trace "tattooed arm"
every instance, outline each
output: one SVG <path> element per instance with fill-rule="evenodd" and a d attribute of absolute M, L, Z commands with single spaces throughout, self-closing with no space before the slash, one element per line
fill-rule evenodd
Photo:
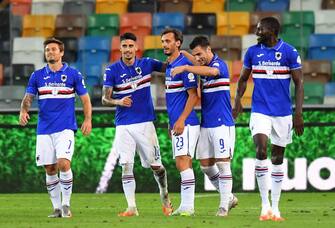
<path fill-rule="evenodd" d="M 105 106 L 114 106 L 118 105 L 120 106 L 131 107 L 132 103 L 131 95 L 126 96 L 121 99 L 113 99 L 112 96 L 113 92 L 113 88 L 111 87 L 103 87 L 102 96 L 102 104 Z"/>
<path fill-rule="evenodd" d="M 28 122 L 30 118 L 30 117 L 28 113 L 31 106 L 32 102 L 34 98 L 34 95 L 26 93 L 21 103 L 20 115 L 19 119 L 19 123 L 21 126 L 25 126 Z"/>

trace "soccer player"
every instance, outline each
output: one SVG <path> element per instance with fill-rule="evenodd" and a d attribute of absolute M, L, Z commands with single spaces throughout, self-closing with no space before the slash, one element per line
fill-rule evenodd
<path fill-rule="evenodd" d="M 78 94 L 83 105 L 83 110 L 85 118 L 81 128 L 83 135 L 89 135 L 92 127 L 91 122 L 91 117 L 92 109 L 90 99 L 85 86 L 81 73 L 61 61 L 64 54 L 64 43 L 56 38 L 45 39 L 44 46 L 45 57 L 48 64 L 44 67 L 32 73 L 21 106 L 19 121 L 20 125 L 25 126 L 30 119 L 29 112 L 34 97 L 38 94 L 38 108 L 39 106 L 38 118 L 36 152 L 36 162 L 38 166 L 44 166 L 46 173 L 46 184 L 54 210 L 48 217 L 52 218 L 63 217 L 71 217 L 70 204 L 70 200 L 72 192 L 73 178 L 71 167 L 71 161 L 74 151 L 74 133 L 77 129 L 75 114 L 75 93 Z"/>
<path fill-rule="evenodd" d="M 167 109 L 169 120 L 169 129 L 172 139 L 173 156 L 176 161 L 176 166 L 181 176 L 181 202 L 179 208 L 172 214 L 174 215 L 189 216 L 194 214 L 194 205 L 195 183 L 194 172 L 192 168 L 192 159 L 194 155 L 196 144 L 198 140 L 200 128 L 199 121 L 193 108 L 199 99 L 197 93 L 197 77 L 192 73 L 188 72 L 184 72 L 172 77 L 171 73 L 171 69 L 182 65 L 191 65 L 190 61 L 182 54 L 180 53 L 180 49 L 183 39 L 181 32 L 175 29 L 167 29 L 162 32 L 161 37 L 162 45 L 164 50 L 164 54 L 168 56 L 168 65 L 166 71 L 166 97 Z"/>
<path fill-rule="evenodd" d="M 262 221 L 266 220 L 283 221 L 279 209 L 279 204 L 283 175 L 283 160 L 285 148 L 292 140 L 292 128 L 294 128 L 297 135 L 299 136 L 303 134 L 303 120 L 302 115 L 303 93 L 303 82 L 300 57 L 296 49 L 277 37 L 280 29 L 280 25 L 277 19 L 272 17 L 267 17 L 260 20 L 257 26 L 256 34 L 258 37 L 258 44 L 250 47 L 245 54 L 244 63 L 239 80 L 238 85 L 234 108 L 235 119 L 242 110 L 241 99 L 246 89 L 248 77 L 252 74 L 254 85 L 254 89 L 252 97 L 252 105 L 250 121 L 250 128 L 256 148 L 256 153 L 255 172 L 262 201 L 262 207 L 261 214 L 259 218 Z M 267 183 L 268 178 L 267 151 L 267 143 L 269 137 L 271 141 L 271 159 L 272 163 L 271 184 L 271 194 L 272 208 L 268 199 L 269 191 L 269 187 Z M 292 77 L 295 87 L 295 113 L 292 126 L 292 107 L 290 96 L 290 83 Z"/>
<path fill-rule="evenodd" d="M 106 106 L 116 106 L 115 122 L 116 128 L 115 140 L 113 146 L 120 157 L 119 163 L 122 165 L 122 181 L 124 193 L 128 204 L 126 211 L 119 213 L 119 216 L 137 216 L 138 212 L 135 200 L 135 180 L 133 171 L 135 151 L 137 151 L 141 159 L 141 163 L 144 168 L 151 168 L 160 190 L 161 201 L 163 205 L 163 213 L 166 215 L 171 215 L 173 209 L 168 196 L 167 181 L 167 175 L 164 167 L 161 162 L 160 150 L 156 133 L 153 123 L 155 117 L 150 88 L 151 73 L 154 71 L 161 71 L 165 69 L 165 65 L 159 61 L 148 58 L 137 59 L 135 55 L 137 50 L 136 37 L 133 33 L 125 33 L 120 36 L 120 42 L 121 60 L 114 63 L 105 69 L 102 103 Z"/>
<path fill-rule="evenodd" d="M 208 39 L 203 36 L 196 36 L 190 44 L 190 48 L 193 54 L 189 58 L 194 56 L 197 66 L 185 65 L 176 67 L 171 70 L 172 76 L 185 72 L 190 72 L 201 76 L 201 123 L 200 136 L 197 147 L 196 156 L 200 161 L 201 169 L 209 178 L 215 187 L 219 190 L 220 196 L 220 204 L 219 209 L 216 215 L 224 217 L 228 215 L 228 210 L 237 205 L 237 198 L 232 195 L 232 175 L 230 162 L 233 156 L 235 139 L 235 129 L 230 100 L 229 74 L 226 63 L 212 52 Z M 187 56 L 190 54 L 182 52 Z"/>

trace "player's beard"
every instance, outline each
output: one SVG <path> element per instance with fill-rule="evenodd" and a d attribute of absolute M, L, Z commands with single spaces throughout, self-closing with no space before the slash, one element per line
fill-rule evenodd
<path fill-rule="evenodd" d="M 56 62 L 56 60 L 52 59 L 51 59 L 47 61 L 49 64 L 55 64 Z"/>

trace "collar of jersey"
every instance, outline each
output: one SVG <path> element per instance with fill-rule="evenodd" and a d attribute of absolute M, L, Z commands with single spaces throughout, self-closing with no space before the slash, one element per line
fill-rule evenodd
<path fill-rule="evenodd" d="M 68 67 L 67 63 L 63 62 L 63 66 L 62 67 L 58 72 L 61 72 L 66 71 L 64 70 Z M 50 72 L 53 72 L 49 67 L 47 63 L 46 67 L 46 71 L 49 75 Z"/>
<path fill-rule="evenodd" d="M 170 62 L 167 64 L 172 66 L 175 62 L 176 63 L 184 57 L 184 56 L 181 52 L 178 57 L 172 62 L 170 64 Z"/>
<path fill-rule="evenodd" d="M 273 47 L 268 47 L 262 44 L 261 43 L 261 48 L 264 49 L 264 48 L 269 49 L 273 49 L 277 51 L 278 51 L 280 47 L 281 47 L 283 43 L 282 39 L 278 39 L 278 40 L 277 44 Z"/>
<path fill-rule="evenodd" d="M 134 66 L 137 66 L 138 60 L 139 62 L 138 58 L 135 57 L 135 60 L 133 65 L 129 66 L 127 66 L 123 61 L 121 57 L 120 61 L 120 64 L 123 69 Z"/>
<path fill-rule="evenodd" d="M 218 58 L 217 54 L 213 53 L 214 54 L 213 57 L 208 65 L 209 67 L 213 62 L 214 61 Z"/>

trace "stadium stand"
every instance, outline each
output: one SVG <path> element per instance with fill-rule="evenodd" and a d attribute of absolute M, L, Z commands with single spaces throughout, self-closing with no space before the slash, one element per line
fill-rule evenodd
<path fill-rule="evenodd" d="M 10 14 L 8 10 L 1 10 L 0 13 L 0 41 L 5 40 L 9 40 L 10 38 Z"/>
<path fill-rule="evenodd" d="M 149 57 L 163 61 L 166 61 L 166 57 L 164 54 L 161 43 L 161 37 L 159 36 L 145 36 L 144 41 L 144 51 L 143 56 L 145 57 Z"/>
<path fill-rule="evenodd" d="M 304 85 L 304 104 L 323 104 L 325 92 L 325 88 L 324 83 L 314 82 L 305 82 Z"/>
<path fill-rule="evenodd" d="M 178 29 L 183 32 L 184 30 L 185 25 L 184 24 L 185 18 L 184 14 L 180 13 L 176 12 L 178 13 L 157 13 L 153 14 L 153 21 L 152 30 L 153 35 L 160 35 L 162 31 L 166 28 L 170 28 L 170 27 Z"/>
<path fill-rule="evenodd" d="M 290 0 L 289 12 L 290 11 L 298 11 L 302 10 L 305 11 L 311 11 L 320 10 L 321 6 L 321 0 Z"/>
<path fill-rule="evenodd" d="M 16 37 L 18 37 L 22 36 L 22 16 L 18 16 L 14 15 L 11 18 L 11 24 L 10 28 L 11 30 L 11 34 L 10 34 L 12 39 Z"/>
<path fill-rule="evenodd" d="M 65 47 L 63 59 L 64 62 L 72 63 L 77 61 L 78 45 L 78 39 L 75 37 L 65 37 L 61 38 L 62 42 L 63 42 Z"/>
<path fill-rule="evenodd" d="M 191 35 L 183 35 L 183 42 L 181 48 L 183 50 L 189 51 L 189 52 L 191 51 L 189 47 L 189 46 L 192 41 L 197 35 L 193 35 L 195 34 Z M 207 35 L 203 35 L 205 36 L 209 39 L 209 36 Z M 200 35 L 199 33 L 198 35 Z M 204 34 L 200 34 L 202 35 Z"/>
<path fill-rule="evenodd" d="M 242 61 L 244 58 L 244 56 L 248 48 L 253 45 L 257 44 L 257 36 L 254 34 L 247 34 L 242 36 L 242 40 L 241 57 Z"/>
<path fill-rule="evenodd" d="M 0 63 L 4 64 L 6 66 L 10 65 L 11 49 L 11 41 L 7 40 L 5 41 L 1 41 L 0 44 Z"/>
<path fill-rule="evenodd" d="M 185 34 L 191 34 L 189 35 L 196 34 L 215 35 L 217 29 L 216 14 L 212 13 L 194 13 L 192 14 L 187 14 L 185 18 L 185 31 L 184 29 Z"/>
<path fill-rule="evenodd" d="M 325 85 L 325 91 L 324 104 L 331 105 L 335 105 L 335 82 L 331 82 L 326 84 Z"/>
<path fill-rule="evenodd" d="M 21 101 L 24 96 L 25 92 L 25 87 L 23 86 L 19 86 L 3 85 L 5 86 L 0 86 L 0 107 L 1 109 L 6 108 L 12 108 L 19 109 L 20 107 Z"/>
<path fill-rule="evenodd" d="M 250 23 L 250 16 L 248 12 L 226 12 L 222 13 L 218 13 L 216 18 L 217 22 L 217 35 L 239 35 L 239 36 L 243 35 L 248 34 Z"/>
<path fill-rule="evenodd" d="M 18 15 L 23 16 L 31 13 L 31 10 L 32 0 L 10 0 L 11 6 L 10 8 L 13 15 Z"/>
<path fill-rule="evenodd" d="M 321 11 L 316 11 L 315 14 L 315 33 L 322 34 L 335 34 L 335 10 L 323 10 Z"/>
<path fill-rule="evenodd" d="M 56 20 L 55 27 L 55 36 L 58 37 L 75 37 L 80 38 L 80 37 L 85 35 L 86 29 L 87 20 L 85 15 L 66 15 L 62 14 L 64 15 L 57 15 Z"/>
<path fill-rule="evenodd" d="M 289 7 L 289 0 L 258 0 L 257 5 L 257 10 L 255 11 L 266 11 L 271 12 L 269 11 L 282 12 L 287 11 Z"/>
<path fill-rule="evenodd" d="M 64 0 L 34 0 L 32 1 L 31 14 L 52 15 L 62 14 L 62 12 Z"/>
<path fill-rule="evenodd" d="M 256 6 L 256 4 L 257 0 L 228 0 L 230 1 L 225 1 L 225 10 L 228 11 L 241 11 L 252 12 L 255 10 Z"/>
<path fill-rule="evenodd" d="M 172 0 L 174 1 L 168 0 L 158 0 L 159 4 L 159 12 L 180 12 L 185 14 L 190 13 L 191 13 L 192 7 L 192 0 Z"/>
<path fill-rule="evenodd" d="M 151 34 L 152 26 L 152 15 L 149 13 L 126 13 L 121 15 L 120 20 L 120 34 L 122 34 L 126 32 L 131 32 L 135 34 L 137 36 L 143 36 L 149 35 Z"/>
<path fill-rule="evenodd" d="M 19 85 L 26 86 L 28 83 L 29 78 L 35 69 L 34 65 L 32 64 L 13 64 L 12 66 L 13 84 L 14 85 Z"/>
<path fill-rule="evenodd" d="M 193 0 L 192 9 L 192 13 L 219 13 L 224 11 L 224 4 L 225 0 Z"/>
<path fill-rule="evenodd" d="M 153 14 L 153 13 L 157 12 L 159 7 L 159 3 L 155 0 L 129 0 L 128 5 L 128 12 L 149 12 Z"/>
<path fill-rule="evenodd" d="M 284 41 L 295 47 L 298 51 L 301 57 L 304 59 L 307 57 L 308 45 L 309 40 L 309 36 L 297 36 L 297 34 L 293 34 L 289 33 L 290 34 L 280 34 L 280 38 L 284 39 L 282 40 Z"/>
<path fill-rule="evenodd" d="M 105 63 L 109 61 L 110 49 L 110 45 L 111 41 L 109 36 L 84 36 L 79 39 L 79 43 L 78 64 L 101 64 Z"/>
<path fill-rule="evenodd" d="M 114 36 L 119 34 L 119 16 L 116 14 L 94 14 L 89 16 L 88 15 L 87 28 L 87 35 L 110 36 Z"/>
<path fill-rule="evenodd" d="M 45 37 L 45 38 L 53 36 L 55 31 L 55 17 L 51 15 L 25 15 L 23 18 L 23 31 L 22 36 L 25 37 L 29 37 L 33 36 L 38 37 Z"/>
<path fill-rule="evenodd" d="M 332 63 L 332 81 L 334 81 L 335 83 L 335 61 L 333 58 Z"/>
<path fill-rule="evenodd" d="M 335 34 L 312 34 L 309 39 L 309 43 L 308 56 L 309 59 L 320 60 L 333 60 L 335 55 Z"/>
<path fill-rule="evenodd" d="M 121 15 L 127 12 L 128 4 L 128 0 L 96 0 L 96 8 L 95 12 L 98 14 L 113 14 L 113 13 Z"/>
<path fill-rule="evenodd" d="M 241 101 L 243 106 L 249 106 L 251 105 L 253 89 L 254 88 L 254 84 L 249 82 L 247 83 L 247 87 Z M 237 86 L 237 83 L 235 83 L 231 82 L 230 85 L 231 103 L 233 104 L 235 98 Z"/>
<path fill-rule="evenodd" d="M 314 12 L 312 11 L 296 11 L 292 12 L 284 12 L 282 15 L 282 33 L 285 34 L 293 36 L 298 36 L 296 35 L 304 36 L 308 36 L 314 32 L 315 23 Z"/>
<path fill-rule="evenodd" d="M 80 15 L 78 14 L 86 15 L 90 15 L 94 13 L 95 11 L 95 0 L 64 0 L 63 9 L 63 14 L 67 14 Z"/>
<path fill-rule="evenodd" d="M 212 50 L 221 58 L 225 60 L 240 60 L 241 58 L 241 52 L 242 48 L 241 43 L 241 37 L 239 36 L 228 36 L 212 35 L 210 38 L 210 42 Z"/>
<path fill-rule="evenodd" d="M 335 1 L 333 0 L 322 0 L 322 3 L 321 8 L 324 9 L 335 9 Z"/>
<path fill-rule="evenodd" d="M 305 82 L 309 81 L 314 82 L 328 83 L 331 79 L 331 62 L 326 60 L 307 60 L 303 62 L 303 69 L 302 67 Z"/>

